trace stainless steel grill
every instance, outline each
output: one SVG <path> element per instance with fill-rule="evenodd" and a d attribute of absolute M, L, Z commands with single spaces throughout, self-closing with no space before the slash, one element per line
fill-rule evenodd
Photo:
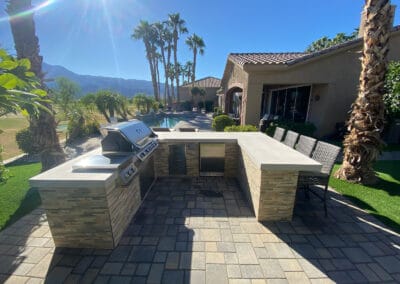
<path fill-rule="evenodd" d="M 106 135 L 101 142 L 102 148 L 102 155 L 91 156 L 73 165 L 73 171 L 93 171 L 114 170 L 118 170 L 119 179 L 121 184 L 125 185 L 129 183 L 137 173 L 141 172 L 141 163 L 145 161 L 154 151 L 158 146 L 158 142 L 157 135 L 145 124 L 141 121 L 137 120 L 132 120 L 120 123 L 104 128 Z"/>

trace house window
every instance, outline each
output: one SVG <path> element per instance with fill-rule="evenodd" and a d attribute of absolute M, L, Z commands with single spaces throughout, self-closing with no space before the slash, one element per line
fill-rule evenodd
<path fill-rule="evenodd" d="M 271 104 L 270 113 L 275 116 L 278 116 L 282 119 L 289 120 L 297 122 L 305 122 L 307 116 L 308 104 L 310 95 L 311 87 L 309 86 L 303 86 L 301 87 L 297 87 L 275 90 L 271 91 Z"/>

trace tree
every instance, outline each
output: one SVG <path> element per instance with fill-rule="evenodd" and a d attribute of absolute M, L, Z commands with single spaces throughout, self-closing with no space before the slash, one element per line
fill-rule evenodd
<path fill-rule="evenodd" d="M 204 53 L 205 44 L 202 38 L 198 36 L 195 34 L 193 34 L 186 39 L 186 43 L 189 47 L 189 49 L 193 51 L 193 61 L 191 82 L 193 82 L 195 81 L 195 77 L 197 58 L 197 54 L 203 55 Z"/>
<path fill-rule="evenodd" d="M 400 118 L 400 61 L 394 62 L 389 62 L 388 70 L 385 81 L 385 89 L 384 102 L 387 116 L 389 120 L 396 119 Z"/>
<path fill-rule="evenodd" d="M 185 64 L 185 68 L 184 66 L 185 71 L 185 75 L 187 78 L 187 82 L 189 82 L 191 80 L 193 72 L 193 62 L 191 61 L 187 61 Z"/>
<path fill-rule="evenodd" d="M 42 58 L 39 54 L 39 41 L 35 34 L 35 24 L 33 18 L 33 13 L 31 0 L 9 0 L 7 4 L 7 12 L 9 16 L 9 20 L 17 54 L 18 59 L 28 58 L 31 63 L 31 70 L 39 80 L 41 84 L 41 88 L 45 90 L 43 83 Z M 45 171 L 65 161 L 65 157 L 61 147 L 59 141 L 56 131 L 56 121 L 53 113 L 48 111 L 40 111 L 39 117 L 32 116 L 30 120 L 30 128 L 34 136 L 35 143 L 41 151 L 41 155 L 42 171 Z M 51 110 L 51 104 L 47 101 L 42 103 L 43 107 Z"/>
<path fill-rule="evenodd" d="M 122 119 L 127 120 L 127 115 L 129 114 L 127 108 L 127 99 L 119 94 L 109 91 L 105 90 L 101 90 L 96 93 L 95 103 L 98 110 L 104 117 L 108 123 L 112 123 L 111 118 L 115 117 L 115 114 L 119 114 Z"/>
<path fill-rule="evenodd" d="M 131 37 L 137 40 L 142 40 L 145 46 L 146 53 L 146 57 L 148 60 L 152 79 L 153 89 L 156 100 L 159 100 L 159 96 L 157 82 L 157 76 L 156 71 L 155 60 L 159 59 L 155 59 L 156 45 L 157 35 L 156 31 L 153 26 L 146 21 L 141 20 L 139 24 L 135 29 Z"/>
<path fill-rule="evenodd" d="M 53 91 L 54 97 L 54 101 L 62 111 L 65 116 L 67 117 L 69 113 L 73 110 L 74 101 L 75 101 L 80 91 L 80 90 L 79 86 L 75 83 L 66 78 L 62 77 L 60 77 L 56 79 L 56 87 Z"/>
<path fill-rule="evenodd" d="M 370 184 L 376 182 L 377 178 L 373 169 L 373 163 L 378 156 L 383 143 L 380 137 L 384 124 L 384 105 L 383 101 L 384 89 L 384 82 L 387 65 L 387 61 L 388 45 L 393 14 L 391 8 L 389 0 L 367 0 L 364 9 L 365 14 L 362 62 L 362 68 L 360 77 L 359 94 L 352 106 L 352 110 L 347 124 L 349 133 L 346 135 L 343 143 L 344 147 L 344 157 L 342 165 L 335 175 L 339 178 L 349 181 L 365 184 Z"/>
<path fill-rule="evenodd" d="M 347 35 L 344 33 L 338 33 L 334 38 L 330 38 L 326 36 L 323 37 L 313 42 L 307 47 L 306 52 L 310 52 L 310 53 L 319 51 L 330 47 L 333 46 L 355 39 L 358 37 L 358 29 L 355 29 L 351 34 Z"/>
<path fill-rule="evenodd" d="M 44 107 L 42 103 L 46 102 L 46 91 L 39 89 L 40 83 L 34 73 L 30 71 L 30 61 L 27 59 L 16 59 L 8 54 L 5 50 L 0 49 L 0 117 L 10 113 L 21 113 L 28 115 L 37 116 L 42 108 L 43 111 L 50 111 Z"/>
<path fill-rule="evenodd" d="M 180 18 L 180 14 L 178 13 L 174 13 L 176 14 L 169 14 L 168 24 L 171 28 L 172 30 L 173 48 L 174 60 L 175 76 L 177 91 L 177 100 L 178 104 L 180 103 L 179 88 L 179 76 L 176 76 L 179 72 L 178 60 L 177 55 L 178 45 L 179 35 L 188 32 L 187 28 L 185 26 L 185 22 L 184 20 Z"/>

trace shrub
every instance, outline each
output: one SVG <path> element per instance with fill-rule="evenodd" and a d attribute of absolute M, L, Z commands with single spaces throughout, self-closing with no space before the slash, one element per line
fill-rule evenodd
<path fill-rule="evenodd" d="M 391 62 L 388 67 L 388 71 L 386 75 L 385 83 L 385 87 L 386 93 L 384 96 L 385 109 L 389 119 L 400 118 L 400 62 Z"/>
<path fill-rule="evenodd" d="M 0 145 L 0 184 L 5 182 L 9 177 L 9 171 L 5 166 L 3 163 L 2 155 L 1 155 L 3 151 L 3 147 L 4 146 Z"/>
<path fill-rule="evenodd" d="M 273 136 L 274 133 L 277 126 L 278 127 L 285 128 L 285 129 L 294 131 L 300 134 L 308 136 L 313 136 L 314 133 L 316 129 L 315 125 L 311 123 L 306 122 L 306 123 L 295 122 L 289 121 L 278 121 L 274 122 L 271 122 L 269 126 L 267 127 L 266 132 L 269 136 Z"/>
<path fill-rule="evenodd" d="M 21 130 L 16 133 L 16 141 L 19 148 L 21 150 L 25 153 L 30 154 L 35 154 L 39 152 L 34 145 L 33 136 L 32 131 L 28 128 L 26 128 Z"/>
<path fill-rule="evenodd" d="M 213 119 L 212 126 L 216 131 L 224 131 L 225 127 L 235 125 L 235 124 L 234 120 L 227 115 L 219 115 Z"/>
<path fill-rule="evenodd" d="M 213 119 L 214 117 L 215 119 L 215 117 L 223 114 L 222 108 L 218 107 L 214 107 Z"/>
<path fill-rule="evenodd" d="M 224 132 L 257 132 L 258 130 L 256 126 L 252 125 L 234 125 L 232 126 L 228 126 L 224 128 Z"/>
<path fill-rule="evenodd" d="M 94 121 L 87 121 L 82 117 L 78 117 L 74 118 L 73 116 L 68 122 L 68 128 L 67 126 L 68 134 L 68 140 L 70 141 L 79 138 L 81 138 L 89 136 L 93 134 L 99 134 L 100 132 L 99 130 L 100 126 L 98 122 Z"/>

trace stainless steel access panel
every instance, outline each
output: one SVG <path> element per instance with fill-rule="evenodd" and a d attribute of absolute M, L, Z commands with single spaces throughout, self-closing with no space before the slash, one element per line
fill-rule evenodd
<path fill-rule="evenodd" d="M 223 176 L 225 167 L 225 143 L 200 143 L 200 176 Z"/>

